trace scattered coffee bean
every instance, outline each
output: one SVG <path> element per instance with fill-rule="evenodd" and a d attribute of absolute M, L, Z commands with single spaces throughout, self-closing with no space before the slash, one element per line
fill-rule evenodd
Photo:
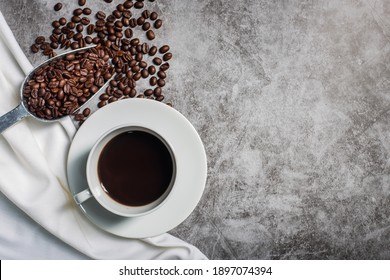
<path fill-rule="evenodd" d="M 91 111 L 89 108 L 85 108 L 82 113 L 84 117 L 88 117 L 90 115 Z"/>
<path fill-rule="evenodd" d="M 161 70 L 163 71 L 167 71 L 168 70 L 170 66 L 169 63 L 165 62 L 167 63 L 162 64 L 160 67 Z"/>
<path fill-rule="evenodd" d="M 144 7 L 144 3 L 142 2 L 136 1 L 138 2 L 135 2 L 133 6 L 134 6 L 134 8 L 138 9 L 142 9 Z"/>
<path fill-rule="evenodd" d="M 167 52 L 168 50 L 169 52 L 170 47 L 167 45 L 162 46 L 159 50 L 159 51 L 162 55 L 163 54 Z"/>
<path fill-rule="evenodd" d="M 155 77 L 151 77 L 149 81 L 149 83 L 151 86 L 155 86 L 157 83 L 157 78 Z"/>
<path fill-rule="evenodd" d="M 39 36 L 35 39 L 35 43 L 40 45 L 41 44 L 45 42 L 45 37 L 43 36 Z"/>
<path fill-rule="evenodd" d="M 154 21 L 155 20 L 158 18 L 158 14 L 155 12 L 153 12 L 151 13 L 149 18 Z"/>
<path fill-rule="evenodd" d="M 78 2 L 79 6 L 84 6 L 86 4 L 86 0 L 79 0 Z"/>
<path fill-rule="evenodd" d="M 159 87 L 164 87 L 165 85 L 165 80 L 163 79 L 158 79 L 157 84 Z"/>
<path fill-rule="evenodd" d="M 107 3 L 110 3 L 114 0 L 103 0 Z"/>
<path fill-rule="evenodd" d="M 161 19 L 157 19 L 154 24 L 154 27 L 157 29 L 161 28 L 162 24 L 162 20 Z"/>
<path fill-rule="evenodd" d="M 57 3 L 56 5 L 55 3 L 54 10 L 57 11 L 61 10 L 63 6 L 62 3 Z"/>
<path fill-rule="evenodd" d="M 155 38 L 155 34 L 152 30 L 148 30 L 146 33 L 147 38 L 150 40 L 154 40 Z"/>
<path fill-rule="evenodd" d="M 163 60 L 166 61 L 170 60 L 172 57 L 172 53 L 168 52 L 169 53 L 165 53 L 163 57 Z"/>
<path fill-rule="evenodd" d="M 154 56 L 157 52 L 157 48 L 158 47 L 154 46 L 150 48 L 149 53 L 150 56 Z"/>
<path fill-rule="evenodd" d="M 153 63 L 156 65 L 161 65 L 162 61 L 160 58 L 156 57 L 153 59 Z"/>
<path fill-rule="evenodd" d="M 39 52 L 39 48 L 38 45 L 34 44 L 31 46 L 31 51 L 34 53 L 38 53 Z"/>
<path fill-rule="evenodd" d="M 74 16 L 80 16 L 83 12 L 84 11 L 80 8 L 78 8 L 74 10 L 73 13 Z"/>

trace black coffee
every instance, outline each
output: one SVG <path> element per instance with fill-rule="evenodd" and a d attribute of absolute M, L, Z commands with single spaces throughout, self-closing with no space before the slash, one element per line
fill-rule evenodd
<path fill-rule="evenodd" d="M 112 198 L 118 202 L 130 206 L 141 206 L 152 202 L 162 196 L 169 186 L 173 175 L 173 161 L 170 152 L 162 141 L 152 134 L 142 131 L 135 130 L 119 134 L 109 141 L 103 149 L 98 161 L 98 175 L 103 188 L 108 194 Z"/>

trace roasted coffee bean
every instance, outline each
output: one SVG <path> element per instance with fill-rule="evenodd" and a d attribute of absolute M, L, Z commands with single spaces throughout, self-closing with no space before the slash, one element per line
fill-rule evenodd
<path fill-rule="evenodd" d="M 97 108 L 101 108 L 105 106 L 106 104 L 107 106 L 107 102 L 105 101 L 100 101 L 97 106 L 99 107 Z"/>
<path fill-rule="evenodd" d="M 145 69 L 144 68 L 141 72 L 141 74 L 142 78 L 146 79 L 149 75 L 149 72 Z"/>
<path fill-rule="evenodd" d="M 162 61 L 160 58 L 156 57 L 153 59 L 153 63 L 156 65 L 161 65 Z"/>
<path fill-rule="evenodd" d="M 131 40 L 130 43 L 131 46 L 137 46 L 139 44 L 140 40 L 137 38 L 135 38 Z"/>
<path fill-rule="evenodd" d="M 59 19 L 60 26 L 61 24 L 62 26 L 66 24 L 67 22 L 66 18 L 62 17 Z"/>
<path fill-rule="evenodd" d="M 38 53 L 39 51 L 39 46 L 37 44 L 33 44 L 30 49 L 32 49 L 30 50 L 34 53 Z"/>
<path fill-rule="evenodd" d="M 39 36 L 35 39 L 35 43 L 40 45 L 41 44 L 45 42 L 45 37 L 43 36 Z"/>
<path fill-rule="evenodd" d="M 161 87 L 156 87 L 153 92 L 154 96 L 157 97 L 161 95 L 162 94 L 162 90 Z"/>
<path fill-rule="evenodd" d="M 141 26 L 142 25 L 145 23 L 145 18 L 141 16 L 141 18 L 140 16 L 137 20 L 137 25 Z"/>
<path fill-rule="evenodd" d="M 160 70 L 160 71 L 157 72 L 157 76 L 162 79 L 165 79 L 167 76 L 165 72 Z"/>
<path fill-rule="evenodd" d="M 61 10 L 63 6 L 62 3 L 58 3 L 54 5 L 54 10 L 57 11 Z"/>
<path fill-rule="evenodd" d="M 148 67 L 148 71 L 150 75 L 154 75 L 156 73 L 156 69 L 155 66 L 152 65 Z"/>
<path fill-rule="evenodd" d="M 163 57 L 163 60 L 166 61 L 170 60 L 172 57 L 172 53 L 168 52 L 169 53 L 165 53 Z"/>
<path fill-rule="evenodd" d="M 112 13 L 114 15 L 112 16 L 116 16 L 114 17 L 118 19 L 122 17 L 122 13 L 120 11 L 116 10 Z"/>
<path fill-rule="evenodd" d="M 163 54 L 167 52 L 168 50 L 169 52 L 170 47 L 167 45 L 162 46 L 159 50 L 159 51 L 162 55 Z"/>
<path fill-rule="evenodd" d="M 154 21 L 155 20 L 158 18 L 158 14 L 156 12 L 152 12 L 150 15 L 150 19 Z"/>
<path fill-rule="evenodd" d="M 165 85 L 165 80 L 163 79 L 158 79 L 157 84 L 159 87 L 164 87 Z"/>
<path fill-rule="evenodd" d="M 144 91 L 144 95 L 146 96 L 150 96 L 153 95 L 153 90 L 152 89 L 148 89 Z"/>
<path fill-rule="evenodd" d="M 145 17 L 143 18 L 148 19 L 150 16 L 150 11 L 148 10 L 144 10 L 142 13 L 142 17 Z"/>
<path fill-rule="evenodd" d="M 74 16 L 80 16 L 83 12 L 84 11 L 80 8 L 78 8 L 74 10 L 73 13 Z"/>
<path fill-rule="evenodd" d="M 110 3 L 114 0 L 103 0 L 107 3 Z"/>
<path fill-rule="evenodd" d="M 151 26 L 149 22 L 145 22 L 142 26 L 142 29 L 145 31 L 149 30 Z"/>
<path fill-rule="evenodd" d="M 125 8 L 123 4 L 118 4 L 116 8 L 118 11 L 122 12 L 126 9 Z"/>
<path fill-rule="evenodd" d="M 134 8 L 138 9 L 142 9 L 144 7 L 144 3 L 142 2 L 135 2 L 133 6 L 134 6 Z"/>
<path fill-rule="evenodd" d="M 148 30 L 146 33 L 147 38 L 150 40 L 154 40 L 155 38 L 155 34 L 152 30 Z"/>
<path fill-rule="evenodd" d="M 79 6 L 84 6 L 86 4 L 86 0 L 79 0 L 78 2 Z"/>
<path fill-rule="evenodd" d="M 53 49 L 57 49 L 58 47 L 58 43 L 54 42 L 53 41 L 50 45 L 51 48 Z"/>
<path fill-rule="evenodd" d="M 132 28 L 135 28 L 137 25 L 137 20 L 135 18 L 131 18 L 129 22 L 129 26 Z"/>
<path fill-rule="evenodd" d="M 89 18 L 88 17 L 84 17 L 81 19 L 81 23 L 84 25 L 88 25 L 90 22 Z"/>
<path fill-rule="evenodd" d="M 58 22 L 60 21 L 53 21 L 52 23 L 52 27 L 54 28 L 58 28 L 62 25 Z"/>
<path fill-rule="evenodd" d="M 149 79 L 149 83 L 151 86 L 155 86 L 157 83 L 157 78 L 156 77 L 152 77 Z"/>
<path fill-rule="evenodd" d="M 102 20 L 106 18 L 106 14 L 102 11 L 98 11 L 96 15 L 96 18 Z"/>
<path fill-rule="evenodd" d="M 149 55 L 152 56 L 153 56 L 157 53 L 157 49 L 158 50 L 156 46 L 152 46 L 149 51 Z"/>
<path fill-rule="evenodd" d="M 80 33 L 83 32 L 84 29 L 83 24 L 78 24 L 76 27 L 76 31 Z"/>
<path fill-rule="evenodd" d="M 154 26 L 157 30 L 158 29 L 162 26 L 162 20 L 161 19 L 157 19 L 154 24 Z"/>
<path fill-rule="evenodd" d="M 76 25 L 74 22 L 68 22 L 66 26 L 68 29 L 74 29 Z"/>
<path fill-rule="evenodd" d="M 149 50 L 149 45 L 147 43 L 143 43 L 142 46 L 141 50 L 143 54 L 148 54 Z"/>
<path fill-rule="evenodd" d="M 142 68 L 146 68 L 148 64 L 144 61 L 141 61 L 141 63 L 140 61 L 138 65 Z"/>
<path fill-rule="evenodd" d="M 163 101 L 165 97 L 163 96 L 165 95 L 161 95 L 157 97 L 156 100 L 161 102 L 162 101 Z"/>
<path fill-rule="evenodd" d="M 89 108 L 85 108 L 82 113 L 84 116 L 84 117 L 88 117 L 90 115 L 91 111 Z"/>
<path fill-rule="evenodd" d="M 133 7 L 133 2 L 131 1 L 125 1 L 123 5 L 126 9 L 131 9 L 129 8 Z"/>
<path fill-rule="evenodd" d="M 83 10 L 83 14 L 86 15 L 90 15 L 92 12 L 93 11 L 89 8 L 84 8 Z"/>
<path fill-rule="evenodd" d="M 168 70 L 170 66 L 169 63 L 165 62 L 167 63 L 165 63 L 160 66 L 160 70 L 164 71 Z"/>
<path fill-rule="evenodd" d="M 89 24 L 87 28 L 87 34 L 91 35 L 92 34 L 94 33 L 95 28 L 94 24 Z"/>
<path fill-rule="evenodd" d="M 79 23 L 81 20 L 82 19 L 78 16 L 73 16 L 71 19 L 71 21 L 75 23 Z"/>

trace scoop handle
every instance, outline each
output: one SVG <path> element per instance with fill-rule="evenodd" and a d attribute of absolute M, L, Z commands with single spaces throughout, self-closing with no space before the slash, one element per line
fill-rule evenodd
<path fill-rule="evenodd" d="M 17 107 L 0 117 L 0 134 L 5 131 L 5 130 L 24 118 L 29 115 L 29 114 L 24 106 L 23 106 L 21 102 Z"/>

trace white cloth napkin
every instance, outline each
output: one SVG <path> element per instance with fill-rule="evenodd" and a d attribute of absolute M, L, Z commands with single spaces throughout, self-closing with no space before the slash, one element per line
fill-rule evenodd
<path fill-rule="evenodd" d="M 32 119 L 25 119 L 7 130 L 0 136 L 0 191 L 11 201 L 45 229 L 80 252 L 93 259 L 207 259 L 197 248 L 179 239 L 167 234 L 141 240 L 118 237 L 108 233 L 91 224 L 76 207 L 68 190 L 66 178 L 66 158 L 69 146 L 71 142 L 68 135 L 76 133 L 70 118 L 61 123 L 47 124 L 40 123 Z M 19 95 L 20 86 L 26 74 L 33 68 L 21 50 L 0 11 L 0 116 L 17 106 L 20 100 Z M 4 221 L 18 220 L 18 214 L 13 217 L 11 211 L 5 211 L 5 207 L 0 207 L 0 218 Z M 0 236 L 1 241 L 9 240 L 10 233 L 7 229 L 7 224 L 1 223 Z M 14 240 L 8 241 L 17 243 L 22 241 L 16 235 Z M 23 255 L 17 256 L 13 255 L 11 259 L 17 257 L 23 259 Z M 33 236 L 29 242 L 35 242 Z M 12 244 L 7 245 L 12 248 Z"/>

